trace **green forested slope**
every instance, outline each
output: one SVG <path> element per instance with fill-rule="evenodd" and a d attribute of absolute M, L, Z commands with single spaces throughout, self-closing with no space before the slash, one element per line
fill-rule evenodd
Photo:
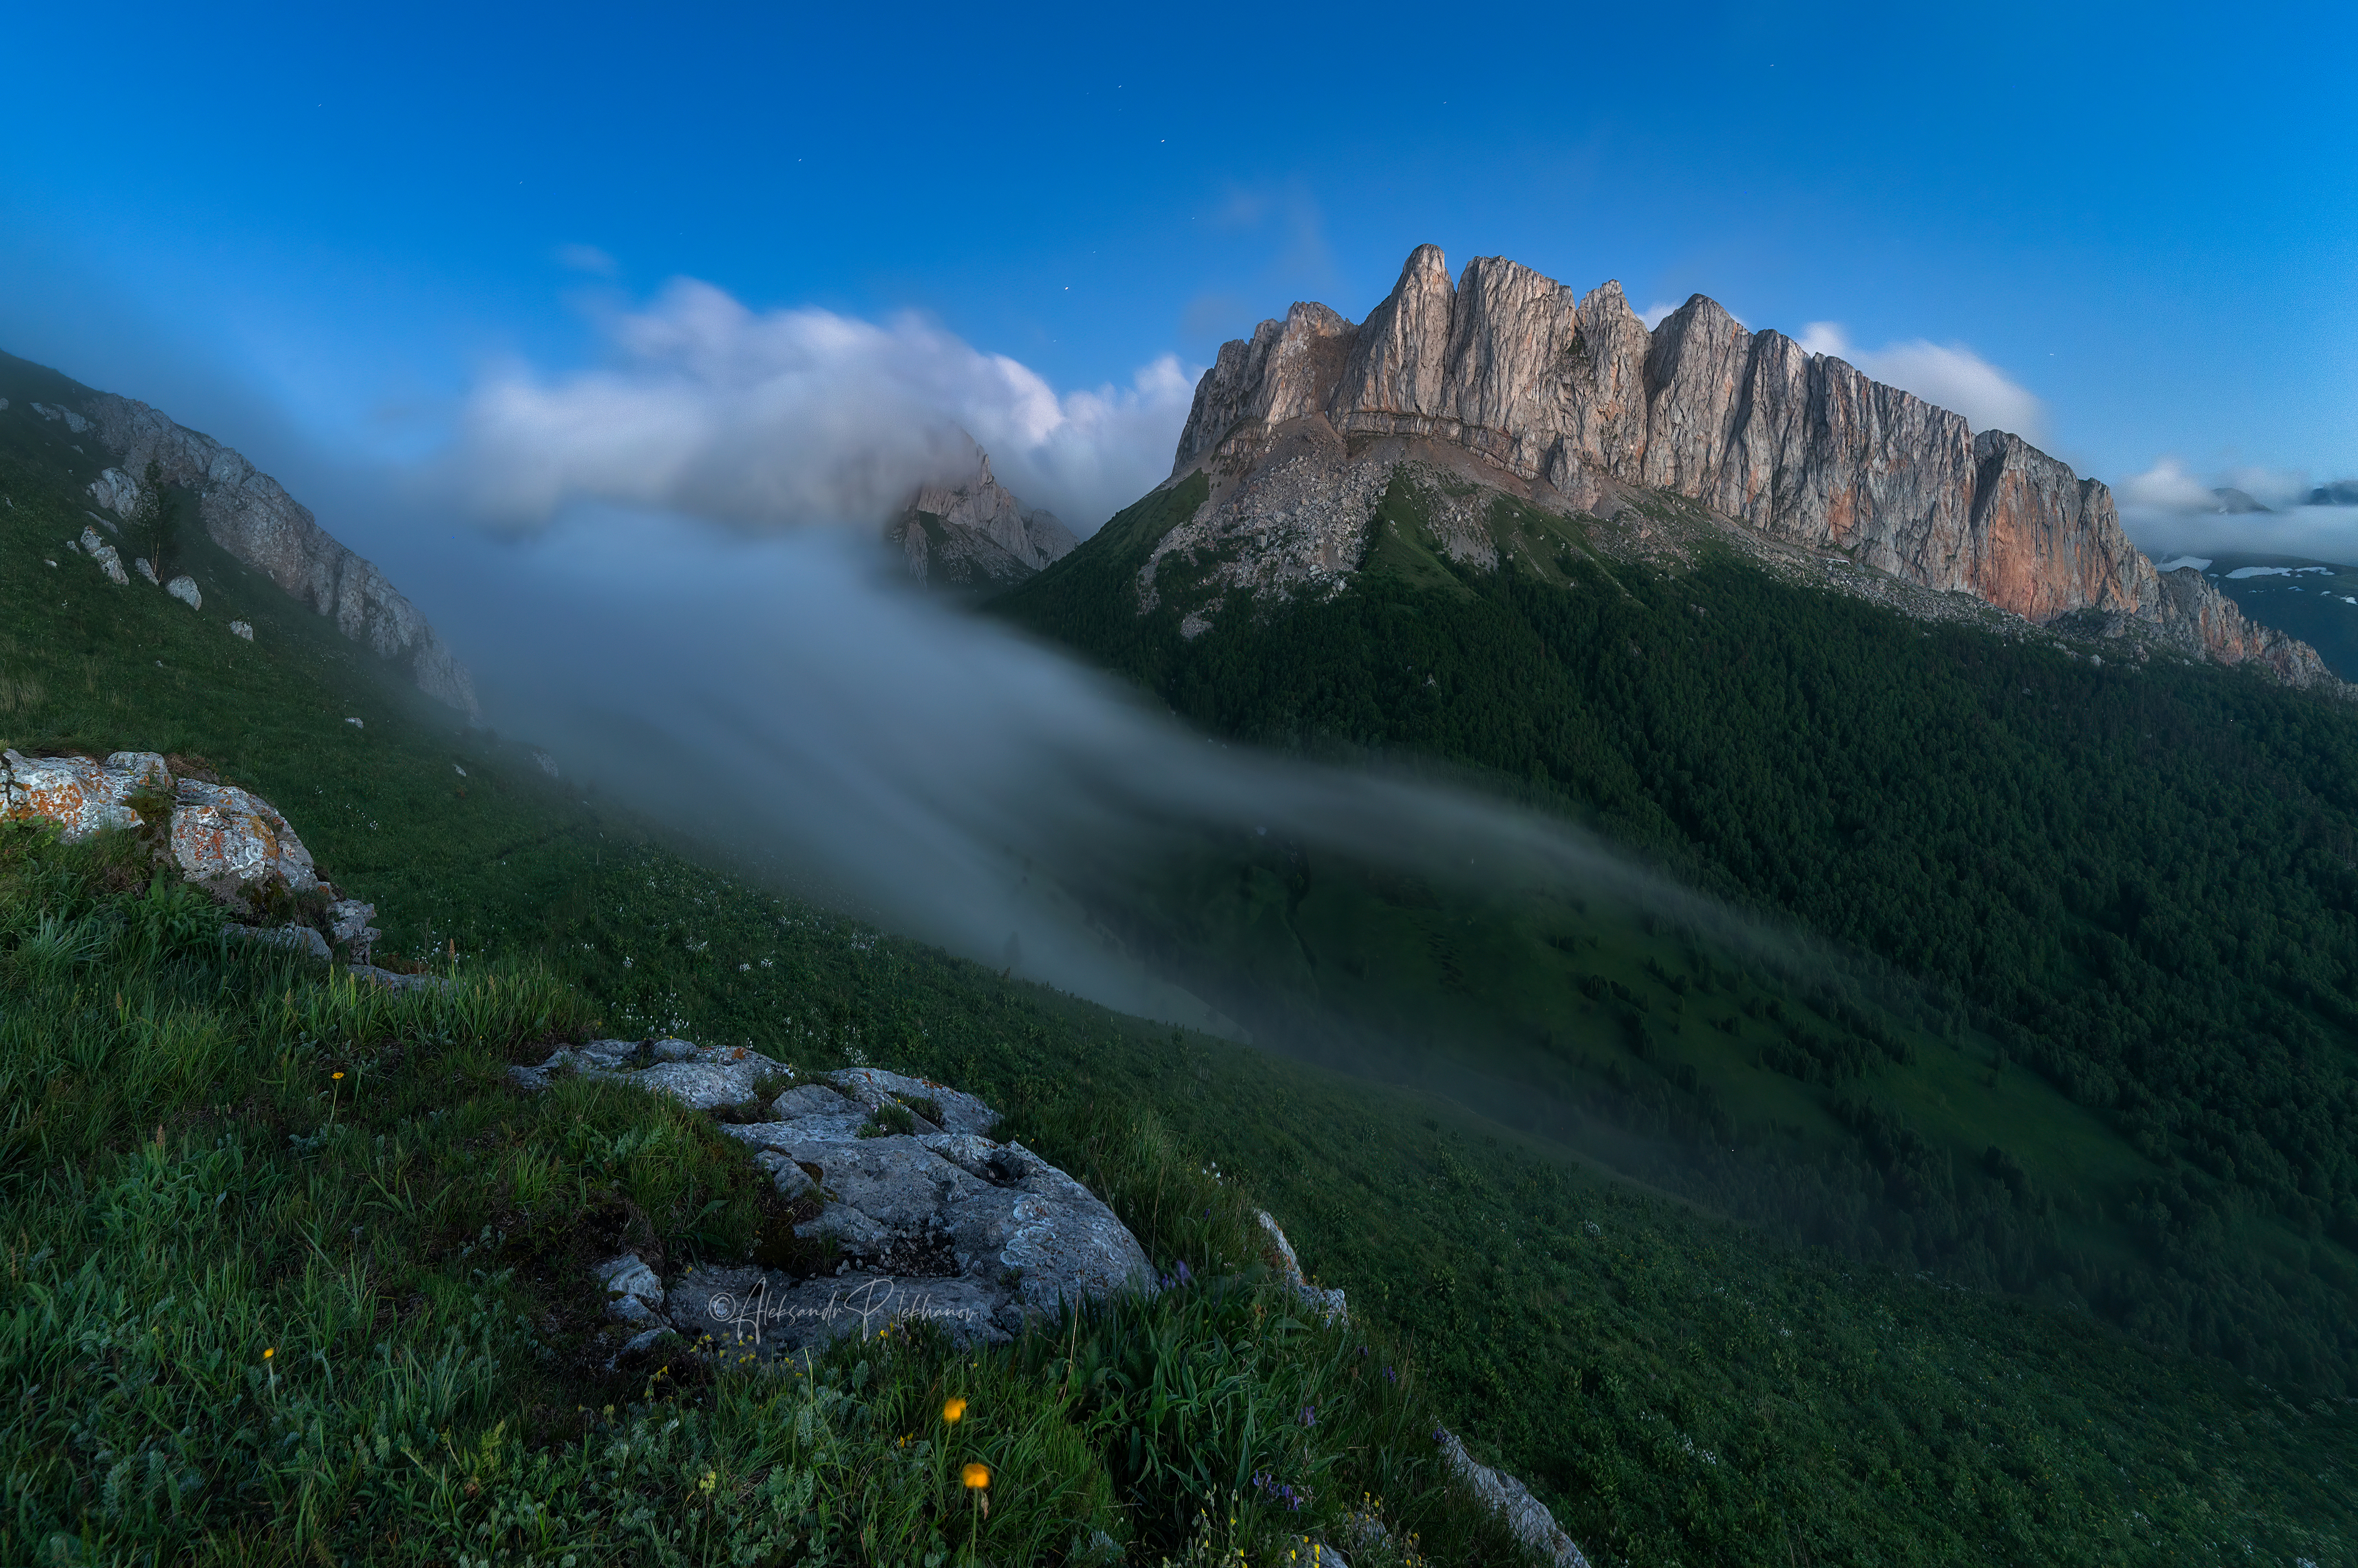
<path fill-rule="evenodd" d="M 650 1239 L 678 1259 L 741 1250 L 762 1224 L 711 1137 L 620 1097 L 525 1101 L 501 1071 L 562 1024 L 747 1042 L 811 1072 L 860 1057 L 959 1082 L 1010 1112 L 1011 1130 L 1105 1189 L 1160 1254 L 1203 1259 L 1236 1217 L 1205 1189 L 1271 1206 L 1325 1282 L 1346 1286 L 1376 1353 L 1320 1374 L 1370 1384 L 1390 1360 L 1482 1456 L 1528 1477 L 1595 1562 L 2336 1562 L 2352 1552 L 2358 1434 L 2350 1409 L 2137 1346 L 2076 1312 L 1985 1296 L 1797 1249 L 1611 1179 L 1438 1095 L 1383 1088 L 1218 1040 L 1116 1016 L 746 885 L 407 692 L 315 617 L 191 540 L 205 611 L 110 583 L 57 545 L 80 528 L 79 480 L 32 431 L 0 455 L 0 738 L 16 746 L 191 752 L 280 805 L 333 877 L 380 905 L 392 949 L 477 978 L 462 1017 L 373 1002 L 292 965 L 144 951 L 124 935 L 178 917 L 97 854 L 62 856 L 17 831 L 0 866 L 0 1381 L 11 1400 L 7 1560 L 107 1561 L 157 1543 L 193 1561 L 449 1561 L 460 1548 L 519 1563 L 712 1561 L 767 1529 L 795 1463 L 817 1469 L 846 1559 L 924 1491 L 883 1457 L 954 1368 L 934 1360 L 836 1369 L 814 1450 L 787 1442 L 798 1391 L 631 1368 L 611 1379 L 585 1355 L 577 1263 L 596 1247 Z M 972 1369 L 1001 1422 L 1040 1419 L 1074 1466 L 1128 1440 L 1109 1395 L 1013 1361 Z M 1500 1560 L 1405 1469 L 1387 1502 L 1450 1562 Z M 1580 960 L 1669 1014 L 1678 936 Z M 1177 1552 L 1192 1495 L 1167 1472 L 1127 1511 L 1141 1562 Z M 1195 1318 L 1157 1325 L 1174 1376 L 1212 1352 Z M 1778 1000 L 1783 982 L 1765 974 L 1698 997 Z M 1230 1421 L 1282 1384 L 1221 1393 Z M 107 939 L 78 956 L 45 918 Z M 1254 1497 L 1263 1541 L 1293 1516 Z"/>
<path fill-rule="evenodd" d="M 1413 487 L 1394 485 L 1368 566 L 1338 598 L 1264 613 L 1235 601 L 1193 643 L 1104 582 L 1125 532 L 1168 528 L 1188 498 L 1152 495 L 1088 546 L 999 601 L 1004 611 L 1148 683 L 1193 720 L 1220 733 L 1317 751 L 1421 754 L 1477 768 L 1522 798 L 1551 802 L 1710 892 L 1785 916 L 1919 979 L 1913 1020 L 1975 1057 L 1969 1077 L 2027 1065 L 2079 1119 L 1996 1099 L 1961 1114 L 1962 1093 L 1910 1087 L 1924 1073 L 1867 1052 L 1864 1069 L 1812 1072 L 1788 1030 L 1768 1031 L 1781 1072 L 1720 1077 L 1717 1103 L 1737 1116 L 1791 1076 L 1850 1134 L 1847 1160 L 1828 1154 L 1821 1210 L 1855 1212 L 1815 1229 L 1861 1253 L 1955 1262 L 1958 1216 L 1980 1177 L 2016 1187 L 2039 1140 L 2083 1145 L 2049 1163 L 2084 1171 L 2045 1194 L 2057 1217 L 2009 1265 L 1964 1272 L 2075 1295 L 2158 1343 L 2195 1347 L 2304 1389 L 2358 1390 L 2358 713 L 2238 671 L 2082 661 L 2039 643 L 1912 622 L 1855 599 L 1794 586 L 1725 554 L 1676 575 L 1596 560 L 1557 524 L 1500 502 L 1497 530 L 1555 537 L 1541 564 L 1481 572 L 1449 566 L 1423 536 Z M 1332 962 L 1318 972 L 1325 995 L 1351 986 Z"/>

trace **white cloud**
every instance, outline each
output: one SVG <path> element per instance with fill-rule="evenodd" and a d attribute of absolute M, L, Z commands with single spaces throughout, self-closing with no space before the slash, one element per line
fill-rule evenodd
<path fill-rule="evenodd" d="M 2256 466 L 2243 466 L 2228 470 L 2220 482 L 2243 491 L 2262 504 L 2276 511 L 2306 503 L 2313 489 L 2306 471 L 2271 469 Z"/>
<path fill-rule="evenodd" d="M 2176 513 L 2218 513 L 2222 507 L 2211 486 L 2190 473 L 2179 459 L 2165 456 L 2146 471 L 2123 481 L 2118 490 L 2124 505 L 2143 510 Z"/>
<path fill-rule="evenodd" d="M 617 262 L 611 254 L 598 246 L 583 243 L 566 243 L 557 247 L 552 255 L 558 265 L 568 269 L 610 278 L 615 276 L 619 269 Z"/>
<path fill-rule="evenodd" d="M 912 316 L 882 325 L 812 308 L 757 313 L 708 283 L 681 279 L 643 309 L 614 312 L 600 322 L 614 353 L 610 366 L 545 381 L 519 364 L 497 367 L 467 400 L 460 427 L 458 470 L 475 503 L 503 521 L 537 524 L 571 499 L 663 507 L 754 527 L 823 522 L 876 523 L 891 515 L 923 481 L 957 476 L 971 461 L 968 435 L 990 452 L 995 473 L 1027 506 L 1045 506 L 1084 533 L 1163 479 L 1192 396 L 1193 378 L 1168 354 L 1138 371 L 1130 386 L 1059 393 L 1013 358 L 987 353 Z"/>
<path fill-rule="evenodd" d="M 2042 436 L 2045 414 L 2042 401 L 1961 343 L 1942 346 L 1920 338 L 1871 350 L 1852 346 L 1838 322 L 1811 322 L 1797 341 L 1806 351 L 1840 357 L 1873 379 L 1900 388 L 1963 416 L 1973 430 L 2001 429 L 2035 440 Z"/>
<path fill-rule="evenodd" d="M 1650 331 L 1658 327 L 1662 320 L 1680 308 L 1677 304 L 1659 301 L 1639 313 L 1640 319 Z"/>

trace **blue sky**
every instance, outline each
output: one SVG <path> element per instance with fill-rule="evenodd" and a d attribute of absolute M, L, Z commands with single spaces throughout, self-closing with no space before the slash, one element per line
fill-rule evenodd
<path fill-rule="evenodd" d="M 1119 438 L 1161 443 L 1172 400 L 1141 370 L 1205 365 L 1220 341 L 1303 297 L 1362 317 L 1416 243 L 1513 257 L 1583 289 L 1617 276 L 1639 307 L 1708 292 L 1757 328 L 1833 323 L 1864 364 L 1920 341 L 1967 352 L 2034 403 L 2042 445 L 2116 484 L 2168 458 L 2205 481 L 2247 468 L 2331 478 L 2358 471 L 2358 121 L 2345 82 L 2358 32 L 2348 6 L 1852 7 L 1743 4 L 1676 9 L 1082 9 L 456 7 L 19 7 L 10 18 L 9 133 L 0 152 L 0 345 L 159 406 L 281 470 L 433 458 L 489 386 L 561 386 L 679 304 L 671 281 L 693 278 L 746 310 L 730 332 L 812 309 L 878 327 L 902 359 L 971 345 L 966 373 L 1007 355 L 1059 396 L 1104 387 L 1109 409 L 1151 405 Z M 1147 460 L 1130 453 L 1065 503 L 1085 512 Z"/>

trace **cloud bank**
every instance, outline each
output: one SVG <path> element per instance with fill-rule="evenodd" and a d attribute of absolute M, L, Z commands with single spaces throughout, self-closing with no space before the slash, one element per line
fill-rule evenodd
<path fill-rule="evenodd" d="M 2001 429 L 2034 441 L 2043 438 L 2045 412 L 2042 401 L 1962 344 L 1940 345 L 1920 338 L 1871 350 L 1852 345 L 1840 323 L 1811 322 L 1797 341 L 1806 351 L 1840 357 L 1873 379 L 1902 389 L 1964 416 L 1973 430 Z"/>
<path fill-rule="evenodd" d="M 817 523 L 881 524 L 923 482 L 972 471 L 970 437 L 990 453 L 996 474 L 1028 505 L 1047 507 L 1084 534 L 1163 479 L 1190 403 L 1194 378 L 1169 354 L 1139 370 L 1129 386 L 1059 392 L 1013 358 L 984 352 L 914 316 L 879 324 L 814 308 L 755 312 L 716 287 L 683 278 L 645 306 L 600 317 L 611 362 L 601 368 L 546 380 L 518 362 L 495 366 L 463 404 L 451 463 L 462 492 L 485 515 L 508 526 L 541 526 L 568 502 L 588 501 L 665 509 L 757 530 Z"/>
<path fill-rule="evenodd" d="M 2306 504 L 2316 488 L 2304 471 L 2246 466 L 2231 469 L 2206 479 L 2194 473 L 2180 458 L 2164 455 L 2145 471 L 2124 479 L 2117 486 L 2124 525 L 2135 542 L 2150 554 L 2183 552 L 2214 556 L 2238 554 L 2273 555 L 2358 565 L 2358 506 Z M 2238 490 L 2268 510 L 2262 512 L 2234 511 L 2218 494 L 2220 489 Z"/>

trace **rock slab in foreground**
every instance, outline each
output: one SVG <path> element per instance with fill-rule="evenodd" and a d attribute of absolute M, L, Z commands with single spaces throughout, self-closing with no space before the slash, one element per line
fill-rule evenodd
<path fill-rule="evenodd" d="M 932 1320 L 963 1345 L 1009 1341 L 1031 1316 L 1053 1314 L 1062 1303 L 1152 1284 L 1149 1261 L 1136 1239 L 1096 1194 L 1017 1141 L 990 1138 L 1000 1118 L 984 1101 L 936 1083 L 873 1068 L 856 1068 L 786 1089 L 769 1103 L 769 1119 L 727 1125 L 787 1198 L 818 1206 L 794 1231 L 801 1241 L 833 1244 L 834 1271 L 810 1278 L 756 1265 L 698 1268 L 652 1290 L 618 1258 L 600 1271 L 600 1285 L 637 1304 L 609 1309 L 634 1325 L 643 1307 L 694 1343 L 708 1338 L 724 1353 L 774 1358 L 902 1321 Z M 784 1065 L 752 1051 L 667 1041 L 600 1041 L 558 1051 L 538 1066 L 511 1069 L 519 1084 L 542 1089 L 559 1069 L 636 1086 L 705 1110 L 748 1104 L 761 1081 L 793 1076 Z"/>

